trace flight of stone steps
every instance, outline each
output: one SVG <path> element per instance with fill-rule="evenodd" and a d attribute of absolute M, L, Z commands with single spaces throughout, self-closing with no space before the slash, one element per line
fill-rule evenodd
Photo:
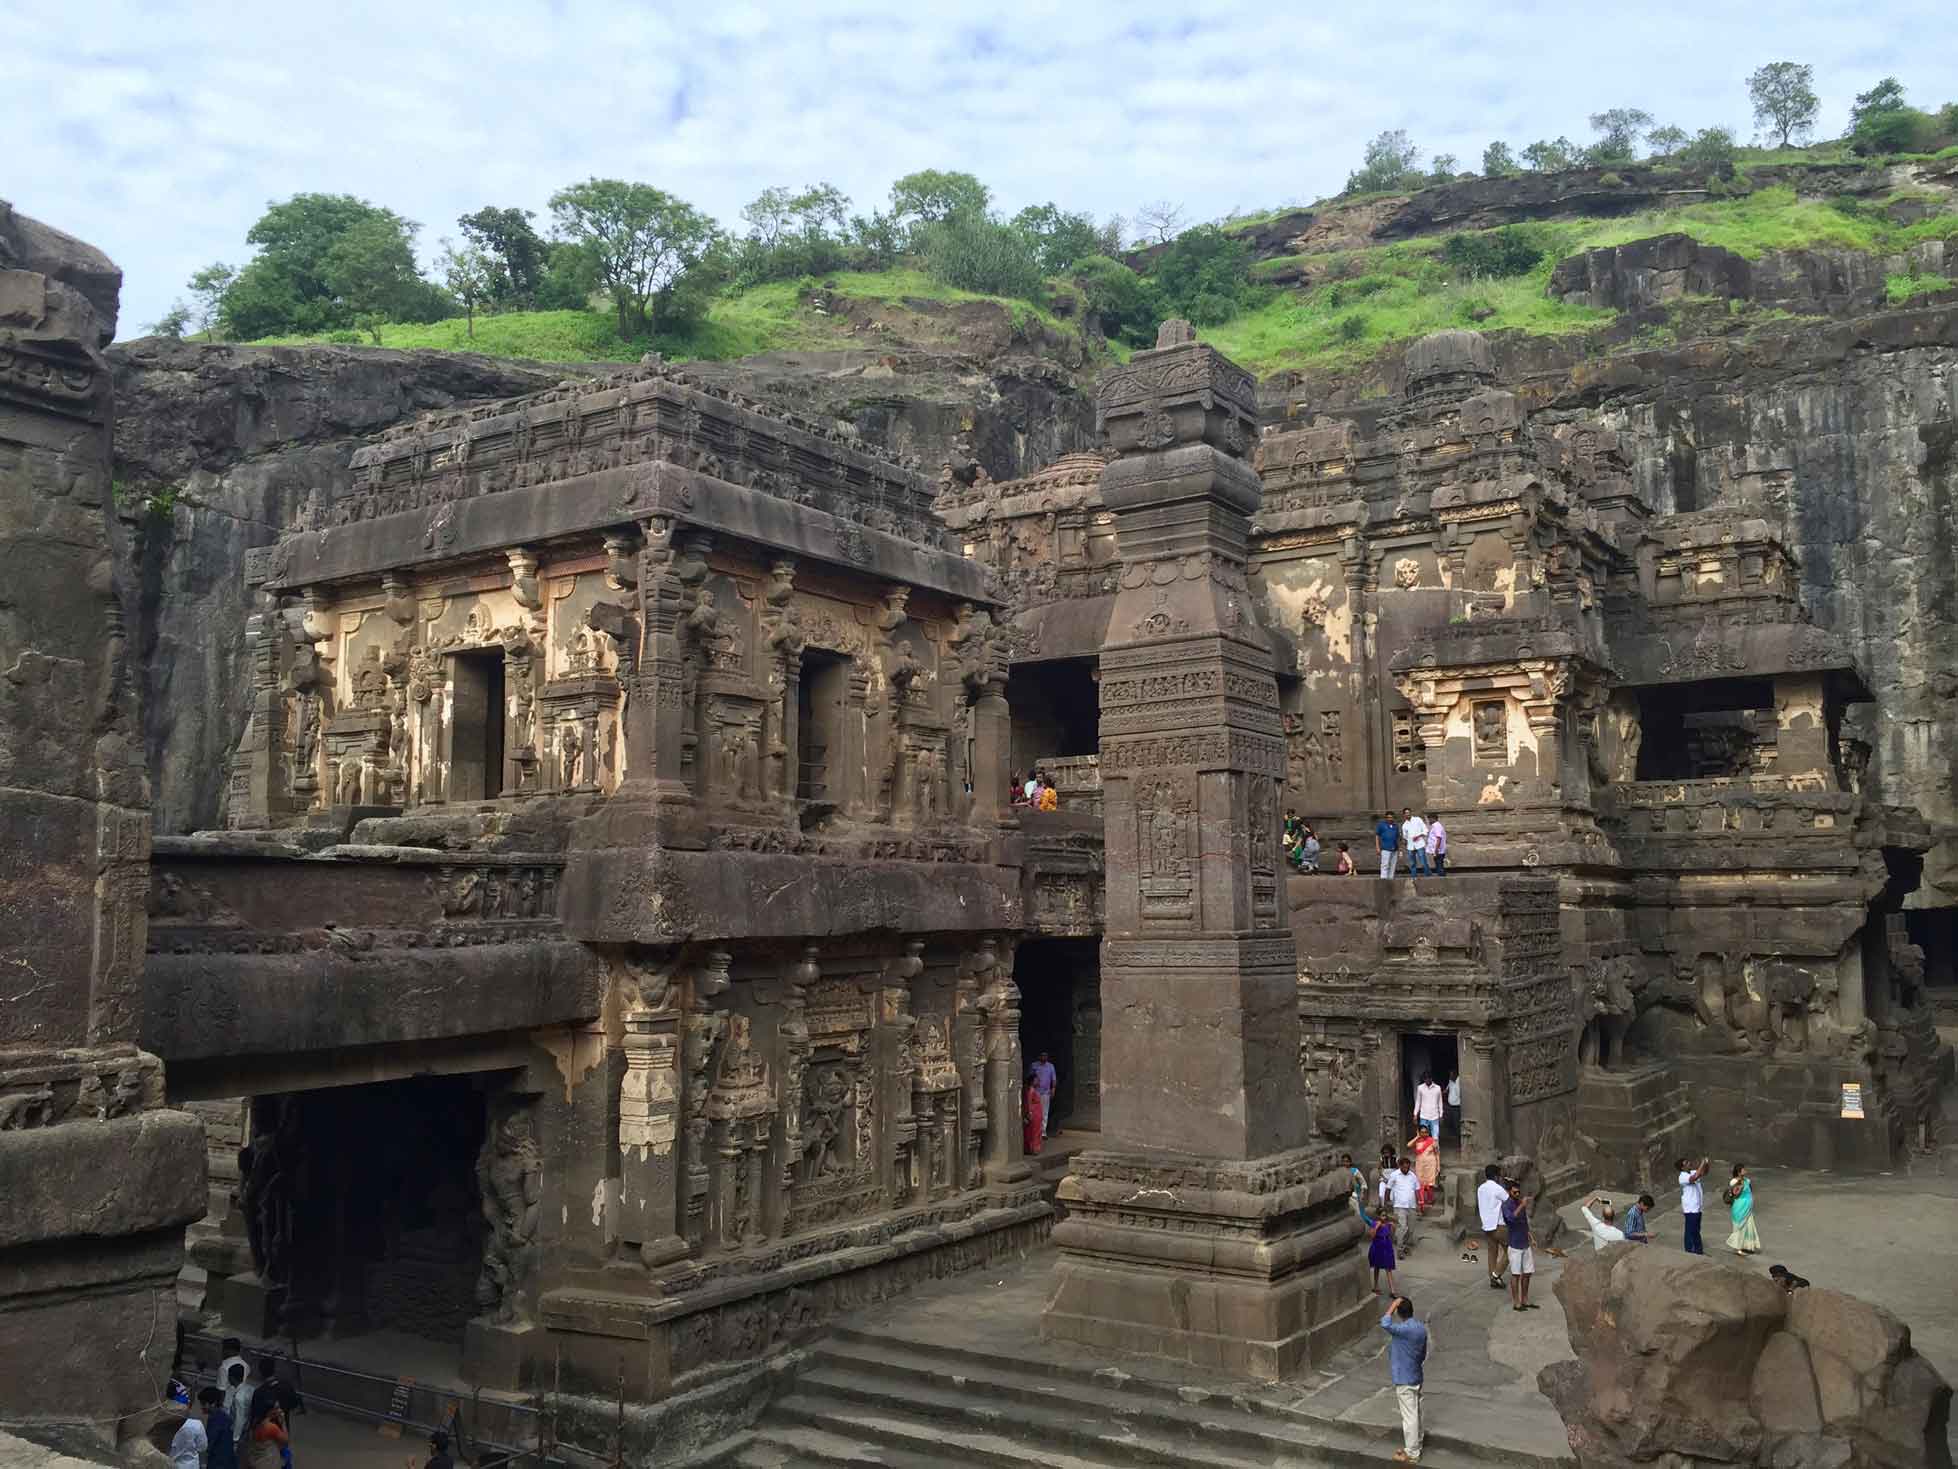
<path fill-rule="evenodd" d="M 724 1463 L 743 1469 L 798 1469 L 803 1466 L 876 1464 L 895 1469 L 951 1469 L 955 1466 L 1043 1466 L 1047 1469 L 1111 1469 L 1115 1466 L 1198 1466 L 1202 1469 L 1247 1469 L 1251 1466 L 1387 1464 L 1401 1445 L 1398 1430 L 1312 1415 L 1271 1401 L 1141 1378 L 1108 1367 L 1068 1367 L 842 1328 L 819 1345 L 789 1394 L 775 1402 Z M 1500 1464 L 1518 1469 L 1550 1469 L 1570 1462 L 1462 1442 L 1443 1431 L 1430 1436 L 1421 1463 L 1445 1467 Z"/>

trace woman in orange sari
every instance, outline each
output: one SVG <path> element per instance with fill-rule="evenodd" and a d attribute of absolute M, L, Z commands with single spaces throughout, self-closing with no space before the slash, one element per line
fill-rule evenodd
<path fill-rule="evenodd" d="M 1434 1137 L 1422 1128 L 1407 1145 L 1413 1157 L 1414 1169 L 1419 1185 L 1419 1206 L 1424 1210 L 1435 1199 L 1439 1177 L 1439 1146 Z"/>
<path fill-rule="evenodd" d="M 1023 1090 L 1023 1107 L 1024 1121 L 1023 1138 L 1025 1155 L 1031 1156 L 1040 1154 L 1043 1135 L 1043 1114 L 1041 1094 L 1030 1080 Z"/>

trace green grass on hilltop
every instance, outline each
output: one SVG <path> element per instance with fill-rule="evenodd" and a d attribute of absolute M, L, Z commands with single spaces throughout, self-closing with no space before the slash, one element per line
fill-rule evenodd
<path fill-rule="evenodd" d="M 1885 232 L 1884 221 L 1862 212 L 1846 212 L 1829 204 L 1799 201 L 1791 187 L 1771 187 L 1731 200 L 1716 200 L 1595 223 L 1571 243 L 1574 249 L 1600 248 L 1673 232 L 1685 233 L 1701 243 L 1724 248 L 1751 260 L 1772 251 L 1831 246 L 1864 251 L 1877 248 Z"/>
<path fill-rule="evenodd" d="M 1954 282 L 1945 276 L 1932 274 L 1892 274 L 1886 278 L 1886 299 L 1892 305 L 1904 305 L 1917 296 L 1952 290 Z"/>
<path fill-rule="evenodd" d="M 477 316 L 472 338 L 462 317 L 426 324 L 383 324 L 378 327 L 379 346 L 400 350 L 430 349 L 552 361 L 635 361 L 650 347 L 646 343 L 621 339 L 613 314 L 589 311 L 564 310 Z M 307 336 L 266 338 L 249 345 L 298 345 L 328 343 L 367 346 L 377 345 L 369 333 L 348 331 Z"/>

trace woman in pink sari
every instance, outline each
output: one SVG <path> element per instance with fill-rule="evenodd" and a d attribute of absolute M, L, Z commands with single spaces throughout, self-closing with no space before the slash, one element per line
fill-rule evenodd
<path fill-rule="evenodd" d="M 1437 1191 L 1440 1168 L 1438 1142 L 1423 1128 L 1408 1144 L 1413 1158 L 1415 1174 L 1419 1183 L 1419 1205 L 1424 1210 L 1434 1200 Z"/>

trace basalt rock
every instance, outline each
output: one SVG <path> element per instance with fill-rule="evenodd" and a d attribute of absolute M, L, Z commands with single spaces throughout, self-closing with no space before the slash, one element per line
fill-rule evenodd
<path fill-rule="evenodd" d="M 1839 1292 L 1810 1288 L 1788 1295 L 1765 1277 L 1706 1259 L 1635 1246 L 1614 1246 L 1572 1258 L 1554 1289 L 1565 1308 L 1576 1361 L 1547 1367 L 1538 1380 L 1563 1417 L 1581 1469 L 1620 1469 L 1637 1464 L 1774 1466 L 1785 1469 L 1948 1469 L 1949 1384 L 1911 1348 L 1909 1328 L 1888 1312 Z"/>

